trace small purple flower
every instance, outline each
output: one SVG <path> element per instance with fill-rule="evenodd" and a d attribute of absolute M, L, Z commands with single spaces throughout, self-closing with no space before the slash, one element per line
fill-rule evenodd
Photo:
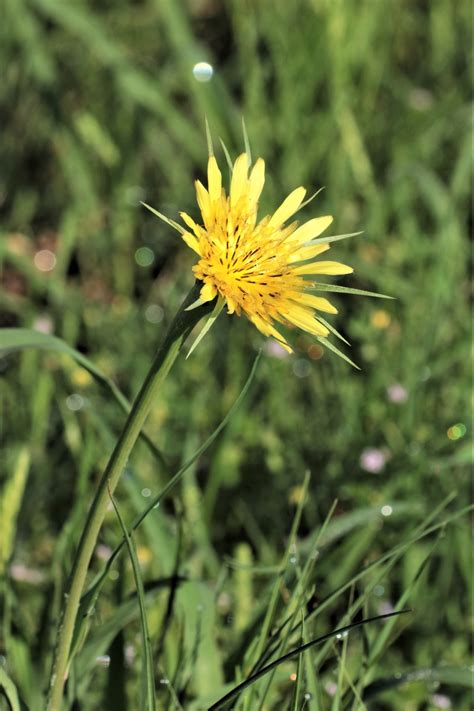
<path fill-rule="evenodd" d="M 360 465 L 365 471 L 376 474 L 381 472 L 384 468 L 387 461 L 387 455 L 383 450 L 375 448 L 365 448 L 360 457 Z"/>
<path fill-rule="evenodd" d="M 328 695 L 333 696 L 336 694 L 338 688 L 336 683 L 332 681 L 330 681 L 325 684 L 324 688 Z"/>
<path fill-rule="evenodd" d="M 386 600 L 379 602 L 378 609 L 378 614 L 381 615 L 387 615 L 392 613 L 396 610 L 395 609 L 390 601 Z"/>
<path fill-rule="evenodd" d="M 33 330 L 46 334 L 51 334 L 54 328 L 54 324 L 52 318 L 47 314 L 42 314 L 37 317 L 34 321 L 32 325 Z"/>
<path fill-rule="evenodd" d="M 450 709 L 452 705 L 450 698 L 445 695 L 441 694 L 433 694 L 430 699 L 432 704 L 437 708 L 442 709 Z"/>
<path fill-rule="evenodd" d="M 408 392 L 404 386 L 399 383 L 394 383 L 387 388 L 387 394 L 390 401 L 397 404 L 402 404 L 407 400 L 408 396 Z"/>
<path fill-rule="evenodd" d="M 288 357 L 289 353 L 274 339 L 269 339 L 265 342 L 264 349 L 266 354 L 272 357 L 278 358 L 280 359 Z"/>

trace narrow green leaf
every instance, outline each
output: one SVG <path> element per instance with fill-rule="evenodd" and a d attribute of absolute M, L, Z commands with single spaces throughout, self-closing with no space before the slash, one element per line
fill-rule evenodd
<path fill-rule="evenodd" d="M 319 312 L 318 311 L 317 320 L 323 323 L 330 332 L 347 345 L 350 346 L 350 344 L 337 330 L 334 326 L 321 316 Z"/>
<path fill-rule="evenodd" d="M 30 469 L 31 457 L 30 450 L 25 446 L 20 449 L 10 476 L 4 485 L 0 499 L 0 578 L 5 574 L 12 553 L 14 540 L 17 526 L 17 519 L 22 501 Z"/>
<path fill-rule="evenodd" d="M 220 314 L 225 304 L 224 298 L 219 297 L 213 310 L 196 339 L 193 343 L 191 347 L 186 356 L 186 360 L 192 354 L 198 345 L 214 324 L 216 320 Z"/>
<path fill-rule="evenodd" d="M 461 686 L 468 688 L 473 688 L 473 675 L 472 670 L 468 667 L 446 666 L 415 669 L 376 680 L 367 687 L 363 696 L 364 700 L 372 699 L 381 693 L 398 687 L 405 684 L 424 681 L 431 685 L 432 683 Z"/>
<path fill-rule="evenodd" d="M 315 245 L 320 244 L 330 243 L 347 239 L 356 236 L 362 235 L 364 233 L 360 230 L 359 232 L 349 233 L 324 237 L 320 237 L 306 241 L 305 245 L 311 246 Z"/>
<path fill-rule="evenodd" d="M 195 309 L 196 308 L 197 308 L 205 303 L 202 299 L 198 298 L 189 306 L 184 310 L 186 311 L 190 311 Z"/>
<path fill-rule="evenodd" d="M 210 157 L 214 155 L 214 151 L 213 146 L 212 137 L 207 117 L 206 115 L 205 119 L 206 141 L 207 141 L 208 155 Z"/>
<path fill-rule="evenodd" d="M 142 205 L 160 219 L 172 227 L 181 234 L 184 234 L 186 231 L 182 226 L 170 218 L 169 218 L 144 202 L 140 201 Z"/>
<path fill-rule="evenodd" d="M 352 577 L 322 599 L 317 607 L 308 614 L 307 619 L 318 616 L 349 588 L 356 583 L 370 572 L 382 566 L 387 562 L 391 565 L 398 560 L 409 547 L 420 540 L 444 528 L 450 523 L 474 509 L 474 505 L 467 506 L 445 518 L 440 522 L 430 526 L 429 524 L 452 499 L 452 495 L 449 495 L 435 510 L 430 513 L 415 531 L 413 536 L 393 546 L 390 550 L 383 554 L 378 558 L 366 564 L 362 569 L 357 571 Z M 355 615 L 355 608 L 350 612 Z"/>
<path fill-rule="evenodd" d="M 273 633 L 265 650 L 252 671 L 256 670 L 267 662 L 276 652 L 279 647 L 285 647 L 292 632 L 292 622 L 297 612 L 304 607 L 305 601 L 305 594 L 309 586 L 309 580 L 319 555 L 314 553 L 319 549 L 320 543 L 332 518 L 337 505 L 337 500 L 335 500 L 332 505 L 322 525 L 309 540 L 309 544 L 306 551 L 306 561 L 296 586 L 292 593 L 291 600 L 286 618 Z M 303 625 L 304 619 L 301 624 Z"/>
<path fill-rule="evenodd" d="M 120 524 L 131 561 L 136 588 L 140 614 L 140 622 L 143 646 L 142 685 L 142 702 L 146 711 L 155 711 L 154 667 L 153 662 L 151 642 L 146 613 L 145 592 L 139 563 L 134 543 L 131 535 L 128 530 L 110 489 L 109 496 Z"/>
<path fill-rule="evenodd" d="M 360 370 L 359 366 L 358 366 L 349 358 L 341 351 L 330 341 L 324 337 L 316 337 L 317 340 L 325 347 L 332 351 L 356 369 Z"/>
<path fill-rule="evenodd" d="M 299 707 L 299 700 L 301 695 L 303 671 L 303 666 L 304 658 L 303 654 L 299 654 L 297 662 L 296 680 L 293 697 L 293 711 L 298 711 Z M 302 610 L 301 612 L 301 624 L 302 628 L 301 641 L 301 645 L 304 645 L 305 641 L 304 636 L 304 615 Z"/>
<path fill-rule="evenodd" d="M 226 705 L 246 688 L 254 683 L 260 678 L 281 664 L 301 654 L 312 647 L 358 627 L 376 621 L 411 612 L 411 610 L 407 609 L 376 616 L 352 623 L 312 640 L 285 654 L 264 667 L 254 674 L 250 676 L 211 706 L 207 711 L 216 711 Z"/>
<path fill-rule="evenodd" d="M 252 162 L 251 149 L 247 131 L 244 117 L 242 115 L 242 128 L 244 140 L 245 151 L 248 157 L 248 167 L 250 168 Z"/>
<path fill-rule="evenodd" d="M 328 284 L 316 282 L 312 282 L 312 287 L 308 288 L 308 291 L 317 291 L 340 293 L 345 293 L 354 295 L 374 297 L 375 298 L 392 299 L 396 298 L 394 297 L 383 294 L 347 287 L 332 284 Z"/>
<path fill-rule="evenodd" d="M 24 705 L 20 706 L 20 702 L 16 686 L 1 666 L 0 667 L 0 697 L 4 696 L 9 704 L 12 711 L 26 711 L 26 707 Z"/>
<path fill-rule="evenodd" d="M 325 189 L 324 186 L 320 188 L 315 192 L 315 193 L 303 202 L 301 204 L 298 209 L 298 212 L 309 204 Z"/>
<path fill-rule="evenodd" d="M 418 568 L 410 583 L 400 596 L 394 606 L 395 609 L 403 609 L 408 602 L 421 576 L 425 570 L 437 547 L 439 540 L 443 534 L 441 530 L 438 535 L 434 543 L 431 547 L 428 553 L 424 558 Z M 367 665 L 368 670 L 375 668 L 376 663 L 383 653 L 389 639 L 392 635 L 392 631 L 394 623 L 391 619 L 383 628 L 371 647 Z"/>
<path fill-rule="evenodd" d="M 94 625 L 83 646 L 75 655 L 74 665 L 77 681 L 80 686 L 87 686 L 89 678 L 95 667 L 97 657 L 106 653 L 116 635 L 129 624 L 137 619 L 139 612 L 136 595 L 134 594 L 116 607 L 107 619 L 103 620 L 100 625 Z M 148 583 L 145 598 L 147 606 L 156 605 L 159 594 L 177 583 L 171 576 Z M 87 621 L 91 620 L 92 609 L 81 606 L 80 613 L 88 614 Z M 185 577 L 180 577 L 178 582 L 181 586 L 185 581 Z M 84 626 L 86 619 L 80 623 Z"/>
<path fill-rule="evenodd" d="M 112 380 L 96 367 L 94 363 L 81 353 L 57 337 L 30 329 L 22 328 L 6 328 L 0 330 L 0 353 L 12 352 L 29 348 L 34 348 L 48 350 L 67 355 L 74 359 L 77 363 L 90 373 L 101 386 L 108 390 L 121 407 L 124 412 L 128 414 L 131 408 L 131 404 Z M 165 463 L 163 455 L 149 437 L 142 431 L 140 436 L 162 467 Z"/>
<path fill-rule="evenodd" d="M 233 168 L 233 164 L 228 150 L 223 140 L 219 136 L 219 140 L 221 144 L 227 163 L 230 173 L 231 176 L 232 174 Z"/>
<path fill-rule="evenodd" d="M 208 438 L 181 467 L 170 479 L 168 483 L 157 496 L 153 498 L 143 512 L 136 517 L 132 524 L 131 531 L 136 530 L 142 522 L 161 502 L 181 479 L 184 474 L 194 463 L 213 443 L 228 423 L 243 401 L 253 381 L 261 355 L 261 351 L 255 359 L 248 377 L 240 393 L 223 419 Z M 76 625 L 75 636 L 79 637 L 81 633 L 80 629 L 96 602 L 109 571 L 114 561 L 122 549 L 125 542 L 124 538 L 114 550 L 102 570 L 96 577 L 87 591 L 82 597 Z"/>
<path fill-rule="evenodd" d="M 279 574 L 276 578 L 272 587 L 266 612 L 259 636 L 258 643 L 253 657 L 255 661 L 252 668 L 251 674 L 256 673 L 262 665 L 262 656 L 269 639 L 272 626 L 274 622 L 281 590 L 282 581 L 288 566 L 292 549 L 295 543 L 300 524 L 303 511 L 305 505 L 310 479 L 310 474 L 307 470 L 303 482 L 301 496 L 294 516 L 288 541 L 283 557 Z M 267 695 L 274 676 L 275 671 L 273 671 L 265 686 L 259 701 L 262 706 Z M 292 618 L 295 618 L 298 613 L 298 608 L 295 607 Z M 287 636 L 282 642 L 282 649 L 287 640 Z"/>

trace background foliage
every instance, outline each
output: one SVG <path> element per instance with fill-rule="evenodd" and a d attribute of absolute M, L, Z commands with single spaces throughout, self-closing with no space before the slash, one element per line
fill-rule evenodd
<path fill-rule="evenodd" d="M 311 472 L 308 496 L 290 556 L 296 559 L 338 498 L 331 529 L 309 584 L 316 604 L 394 546 L 413 537 L 419 526 L 454 491 L 448 511 L 458 511 L 467 500 L 469 355 L 467 248 L 471 121 L 468 64 L 470 6 L 466 1 L 300 0 L 293 2 L 189 0 L 83 1 L 5 0 L 0 42 L 3 71 L 1 86 L 0 186 L 2 285 L 1 325 L 50 331 L 84 354 L 132 398 L 169 320 L 192 283 L 193 256 L 172 231 L 138 206 L 142 199 L 174 218 L 180 209 L 196 214 L 192 179 L 202 177 L 207 156 L 203 116 L 236 156 L 242 149 L 241 118 L 244 114 L 254 154 L 266 158 L 268 178 L 260 209 L 269 210 L 293 187 L 326 188 L 303 214 L 334 214 L 337 233 L 364 229 L 364 236 L 334 245 L 332 254 L 355 267 L 355 276 L 340 283 L 394 295 L 394 302 L 341 297 L 336 325 L 349 338 L 360 373 L 301 336 L 296 356 L 284 358 L 267 342 L 252 390 L 227 429 L 135 538 L 150 601 L 150 623 L 159 641 L 157 679 L 172 679 L 184 708 L 204 708 L 222 694 L 224 682 L 236 683 L 235 665 L 247 673 L 242 650 L 256 632 L 251 622 L 283 557 L 307 469 Z M 114 401 L 73 358 L 28 349 L 0 359 L 4 453 L 2 535 L 3 615 L 0 653 L 23 698 L 33 709 L 41 708 L 55 617 L 92 485 L 102 468 L 124 417 Z M 339 595 L 308 632 L 309 638 L 335 627 L 353 599 L 361 599 L 365 613 L 389 609 L 405 593 L 415 613 L 397 624 L 397 638 L 370 667 L 367 682 L 423 668 L 432 673 L 378 694 L 374 709 L 468 707 L 465 679 L 438 672 L 467 664 L 470 569 L 467 522 L 461 517 L 447 527 L 438 541 L 429 536 L 413 542 L 371 590 L 366 577 Z M 161 467 L 140 444 L 116 498 L 129 520 L 212 431 L 238 395 L 262 340 L 245 319 L 223 317 L 191 358 L 176 365 L 146 428 L 167 461 Z M 137 612 L 119 615 L 135 586 L 126 557 L 112 574 L 94 616 L 90 641 L 79 660 L 75 693 L 83 708 L 137 709 L 139 646 Z M 307 670 L 298 699 L 293 703 L 295 662 L 281 667 L 266 699 L 267 708 L 344 708 L 359 701 L 350 688 L 361 680 L 360 661 L 378 638 L 375 626 L 339 652 L 333 647 L 319 663 L 314 689 Z M 153 593 L 153 582 L 176 571 L 192 581 L 180 586 L 170 620 L 162 626 L 167 593 Z M 95 562 L 96 567 L 122 534 L 112 511 Z M 191 69 L 200 60 L 214 65 L 212 81 L 198 83 Z M 283 615 L 291 592 L 292 571 L 281 583 L 278 602 Z M 158 684 L 160 708 L 175 708 L 169 683 Z M 97 654 L 112 657 L 108 668 L 94 662 Z"/>

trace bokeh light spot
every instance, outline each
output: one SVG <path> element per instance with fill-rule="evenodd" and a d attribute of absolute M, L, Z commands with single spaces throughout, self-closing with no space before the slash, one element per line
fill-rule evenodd
<path fill-rule="evenodd" d="M 390 325 L 391 319 L 390 315 L 386 310 L 378 309 L 372 313 L 371 318 L 372 325 L 376 328 L 381 330 L 386 329 Z"/>
<path fill-rule="evenodd" d="M 57 262 L 55 254 L 50 250 L 45 249 L 37 251 L 34 257 L 34 263 L 37 269 L 43 272 L 48 272 L 53 270 Z"/>
<path fill-rule="evenodd" d="M 322 358 L 324 354 L 324 350 L 320 345 L 316 344 L 312 344 L 308 347 L 307 352 L 307 353 L 310 359 L 316 361 Z"/>
<path fill-rule="evenodd" d="M 293 364 L 293 372 L 297 377 L 302 378 L 308 377 L 311 372 L 311 366 L 308 360 L 302 358 L 297 360 Z"/>
<path fill-rule="evenodd" d="M 447 435 L 450 440 L 455 441 L 462 438 L 466 433 L 466 427 L 464 423 L 460 422 L 449 427 L 447 431 Z"/>
<path fill-rule="evenodd" d="M 164 314 L 163 310 L 159 305 L 155 304 L 150 304 L 145 310 L 145 319 L 151 323 L 157 324 L 161 322 L 163 318 Z"/>
<path fill-rule="evenodd" d="M 73 393 L 66 398 L 66 405 L 70 411 L 78 411 L 83 408 L 84 404 L 84 398 L 80 395 L 76 393 Z"/>
<path fill-rule="evenodd" d="M 192 72 L 194 77 L 197 81 L 204 83 L 210 81 L 213 75 L 214 71 L 212 65 L 206 62 L 199 62 L 194 65 Z"/>
<path fill-rule="evenodd" d="M 135 260 L 138 265 L 142 267 L 147 267 L 151 265 L 154 261 L 155 257 L 154 252 L 148 247 L 141 247 L 136 250 L 135 255 Z"/>

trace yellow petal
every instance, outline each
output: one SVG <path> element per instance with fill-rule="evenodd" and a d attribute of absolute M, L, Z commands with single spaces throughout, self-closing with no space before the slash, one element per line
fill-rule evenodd
<path fill-rule="evenodd" d="M 195 232 L 198 237 L 199 234 L 199 227 L 194 221 L 188 214 L 184 212 L 179 212 L 180 216 L 187 226 Z"/>
<path fill-rule="evenodd" d="M 354 269 L 347 265 L 332 261 L 322 261 L 308 264 L 297 267 L 293 270 L 293 273 L 299 275 L 315 275 L 319 274 L 324 275 L 340 275 L 352 273 Z"/>
<path fill-rule="evenodd" d="M 226 299 L 227 309 L 227 313 L 232 315 L 235 311 L 236 306 L 235 302 L 231 297 L 227 296 Z"/>
<path fill-rule="evenodd" d="M 250 174 L 249 181 L 249 198 L 253 205 L 257 203 L 261 194 L 265 180 L 265 163 L 260 157 L 256 162 Z"/>
<path fill-rule="evenodd" d="M 203 302 L 212 301 L 216 297 L 217 293 L 215 286 L 209 283 L 205 283 L 200 292 L 200 297 Z"/>
<path fill-rule="evenodd" d="M 188 246 L 196 252 L 199 256 L 203 256 L 202 255 L 198 239 L 190 232 L 185 232 L 182 234 L 182 238 Z"/>
<path fill-rule="evenodd" d="M 298 209 L 305 196 L 306 191 L 302 186 L 293 191 L 283 202 L 272 216 L 268 224 L 272 227 L 278 227 L 293 215 Z"/>
<path fill-rule="evenodd" d="M 207 224 L 210 220 L 211 213 L 210 208 L 209 195 L 207 191 L 198 179 L 195 183 L 197 201 L 204 221 Z"/>
<path fill-rule="evenodd" d="M 257 315 L 253 315 L 249 317 L 250 319 L 261 333 L 267 337 L 273 337 L 287 352 L 291 353 L 293 352 L 291 348 L 284 337 L 267 321 Z"/>
<path fill-rule="evenodd" d="M 242 153 L 236 160 L 233 168 L 230 191 L 231 206 L 235 206 L 242 194 L 246 191 L 247 187 L 248 161 L 248 157 L 246 153 Z"/>
<path fill-rule="evenodd" d="M 306 308 L 295 305 L 290 305 L 287 311 L 281 313 L 283 317 L 291 323 L 313 335 L 320 336 L 325 336 L 329 333 L 328 329 L 315 319 L 313 312 Z"/>
<path fill-rule="evenodd" d="M 318 237 L 333 221 L 333 216 L 324 216 L 322 217 L 314 218 L 299 227 L 292 235 L 292 240 L 297 240 L 301 242 L 305 242 L 311 239 Z"/>
<path fill-rule="evenodd" d="M 222 177 L 216 160 L 213 155 L 209 157 L 208 164 L 208 182 L 209 196 L 211 200 L 215 200 L 219 199 L 221 195 L 222 183 Z"/>
<path fill-rule="evenodd" d="M 328 313 L 336 314 L 338 311 L 326 298 L 320 297 L 310 294 L 298 292 L 291 292 L 287 295 L 293 300 L 303 305 Z"/>
<path fill-rule="evenodd" d="M 312 246 L 306 246 L 296 250 L 289 258 L 289 263 L 291 263 L 311 259 L 328 250 L 330 244 L 324 243 Z"/>

